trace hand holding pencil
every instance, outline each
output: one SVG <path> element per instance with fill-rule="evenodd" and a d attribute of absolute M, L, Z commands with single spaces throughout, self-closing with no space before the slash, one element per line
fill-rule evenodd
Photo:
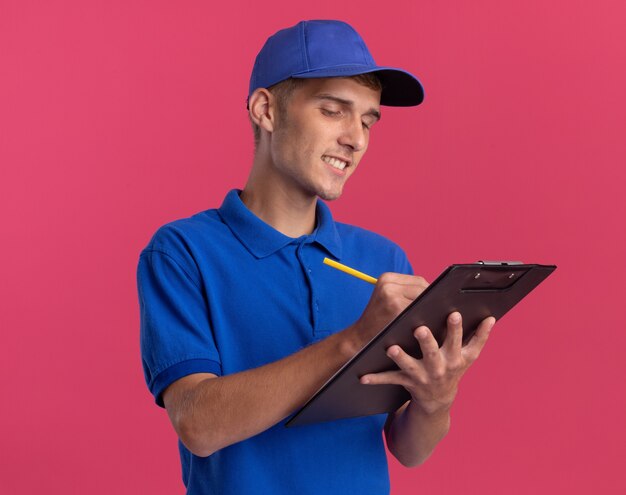
<path fill-rule="evenodd" d="M 407 307 L 428 285 L 425 279 L 418 276 L 389 272 L 382 274 L 378 279 L 336 261 L 324 258 L 323 263 L 345 273 L 375 285 L 374 290 L 365 310 L 352 328 L 354 332 L 354 349 L 355 353 Z"/>

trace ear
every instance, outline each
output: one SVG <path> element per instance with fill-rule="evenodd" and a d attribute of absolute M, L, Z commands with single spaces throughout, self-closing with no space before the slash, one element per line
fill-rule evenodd
<path fill-rule="evenodd" d="M 263 129 L 270 133 L 272 133 L 276 122 L 275 119 L 275 98 L 266 88 L 258 88 L 251 95 L 248 102 L 250 119 L 262 129 Z"/>

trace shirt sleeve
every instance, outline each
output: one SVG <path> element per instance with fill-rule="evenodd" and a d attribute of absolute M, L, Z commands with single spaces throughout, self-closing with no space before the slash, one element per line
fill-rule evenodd
<path fill-rule="evenodd" d="M 140 313 L 140 339 L 142 363 L 146 382 L 158 405 L 163 407 L 162 392 L 173 382 L 192 373 L 212 373 L 221 376 L 221 367 L 220 360 L 211 328 L 209 310 L 194 263 L 184 261 L 163 249 L 154 249 L 149 246 L 140 255 L 137 272 L 137 278 Z"/>
<path fill-rule="evenodd" d="M 405 274 L 411 275 L 415 275 L 414 274 L 412 267 L 405 252 L 399 247 L 397 247 L 395 258 L 395 266 L 396 264 L 395 272 Z"/>

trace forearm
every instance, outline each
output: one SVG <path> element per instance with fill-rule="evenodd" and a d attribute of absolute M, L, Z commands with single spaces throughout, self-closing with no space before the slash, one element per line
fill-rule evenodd
<path fill-rule="evenodd" d="M 385 434 L 389 451 L 406 467 L 412 467 L 422 464 L 432 453 L 437 445 L 445 436 L 449 430 L 450 422 L 449 409 L 445 408 L 439 411 L 429 413 L 417 407 L 414 401 L 410 401 L 397 411 L 389 415 L 385 428 Z"/>
<path fill-rule="evenodd" d="M 206 456 L 220 449 L 258 434 L 274 425 L 303 405 L 318 388 L 354 354 L 360 344 L 356 335 L 357 330 L 352 327 L 285 358 L 261 367 L 222 377 L 204 379 L 185 389 L 175 397 L 166 399 L 166 406 L 176 430 L 184 444 L 197 455 Z"/>
<path fill-rule="evenodd" d="M 426 284 L 422 278 L 399 274 L 387 273 L 381 275 L 368 304 L 358 321 L 350 327 L 283 359 L 261 367 L 222 377 L 211 375 L 185 377 L 171 385 L 163 394 L 164 401 L 174 427 L 182 441 L 195 454 L 205 457 L 220 449 L 251 437 L 268 429 L 296 410 L 318 389 L 349 359 L 418 295 Z"/>

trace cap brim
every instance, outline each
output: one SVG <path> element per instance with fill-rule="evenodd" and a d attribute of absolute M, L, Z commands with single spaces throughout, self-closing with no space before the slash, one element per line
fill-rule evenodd
<path fill-rule="evenodd" d="M 424 90 L 419 80 L 414 76 L 408 72 L 401 69 L 387 67 L 355 66 L 343 66 L 309 71 L 303 73 L 295 74 L 291 77 L 305 79 L 312 78 L 335 77 L 347 77 L 369 73 L 375 73 L 380 80 L 383 87 L 381 95 L 381 105 L 388 106 L 415 106 L 421 104 L 424 98 Z"/>

